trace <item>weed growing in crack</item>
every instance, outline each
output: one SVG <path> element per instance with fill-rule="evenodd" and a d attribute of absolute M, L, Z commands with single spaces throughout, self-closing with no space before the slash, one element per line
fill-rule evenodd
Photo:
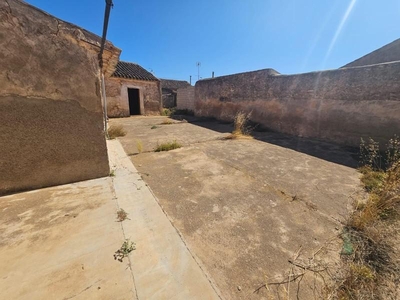
<path fill-rule="evenodd" d="M 127 219 L 128 219 L 128 213 L 123 209 L 119 209 L 117 212 L 117 218 L 118 222 L 121 222 Z"/>
<path fill-rule="evenodd" d="M 126 239 L 123 243 L 121 247 L 114 253 L 114 259 L 119 261 L 122 262 L 124 258 L 128 256 L 133 250 L 136 250 L 135 243 L 132 242 L 128 239 Z"/>

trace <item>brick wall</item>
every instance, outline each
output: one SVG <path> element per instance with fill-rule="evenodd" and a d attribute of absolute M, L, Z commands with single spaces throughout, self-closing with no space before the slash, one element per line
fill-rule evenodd
<path fill-rule="evenodd" d="M 188 86 L 190 87 L 178 89 L 177 94 L 177 109 L 184 109 L 194 111 L 195 90 L 195 87 L 192 86 Z"/>
<path fill-rule="evenodd" d="M 215 117 L 224 120 L 232 120 L 236 112 L 241 110 L 252 113 L 252 120 L 259 123 L 272 130 L 299 136 L 317 138 L 337 143 L 353 146 L 359 146 L 360 137 L 372 137 L 381 142 L 386 141 L 395 134 L 400 134 L 400 62 L 377 65 L 292 75 L 280 75 L 272 70 L 263 70 L 220 77 L 198 81 L 195 87 L 195 111 L 196 115 Z"/>

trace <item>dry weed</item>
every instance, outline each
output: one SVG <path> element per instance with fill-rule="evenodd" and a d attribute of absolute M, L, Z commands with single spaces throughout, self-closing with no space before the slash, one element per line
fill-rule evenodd
<path fill-rule="evenodd" d="M 247 126 L 250 118 L 251 117 L 251 113 L 247 113 L 240 111 L 235 115 L 234 122 L 234 129 L 232 133 L 228 136 L 227 135 L 226 139 L 231 139 L 248 138 L 246 139 L 252 138 L 250 134 L 251 131 L 249 127 Z"/>
<path fill-rule="evenodd" d="M 118 137 L 121 137 L 126 135 L 126 131 L 124 129 L 122 125 L 114 125 L 110 126 L 107 132 L 108 138 L 110 139 L 114 139 Z"/>

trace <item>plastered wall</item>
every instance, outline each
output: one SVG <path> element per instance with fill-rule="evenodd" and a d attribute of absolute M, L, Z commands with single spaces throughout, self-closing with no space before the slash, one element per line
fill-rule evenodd
<path fill-rule="evenodd" d="M 371 137 L 383 143 L 395 134 L 400 134 L 400 63 L 396 62 L 377 65 L 293 75 L 280 75 L 272 70 L 263 70 L 220 77 L 198 81 L 195 87 L 195 115 L 210 116 L 225 120 L 232 120 L 237 111 L 251 112 L 251 119 L 272 130 L 299 136 L 315 138 L 351 146 L 358 146 L 361 138 Z"/>
<path fill-rule="evenodd" d="M 109 170 L 105 139 L 103 129 L 103 118 L 99 84 L 99 73 L 96 46 L 90 41 L 91 37 L 77 27 L 59 20 L 23 2 L 12 0 L 0 1 L 0 160 L 0 195 L 8 193 L 84 180 L 109 175 Z M 112 56 L 107 51 L 108 59 Z"/>

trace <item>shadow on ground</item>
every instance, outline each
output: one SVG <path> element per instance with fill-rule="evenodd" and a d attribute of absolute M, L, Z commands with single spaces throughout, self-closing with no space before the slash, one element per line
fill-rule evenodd
<path fill-rule="evenodd" d="M 254 129 L 251 134 L 257 140 L 293 150 L 319 158 L 331 162 L 353 168 L 358 168 L 358 149 L 353 147 L 348 147 L 313 139 L 302 137 L 298 137 L 270 131 L 262 128 L 256 124 L 252 126 Z M 222 133 L 231 133 L 233 129 L 233 123 L 224 122 L 209 118 L 199 118 L 191 116 L 174 116 L 171 118 L 178 120 L 186 119 L 189 123 Z"/>

